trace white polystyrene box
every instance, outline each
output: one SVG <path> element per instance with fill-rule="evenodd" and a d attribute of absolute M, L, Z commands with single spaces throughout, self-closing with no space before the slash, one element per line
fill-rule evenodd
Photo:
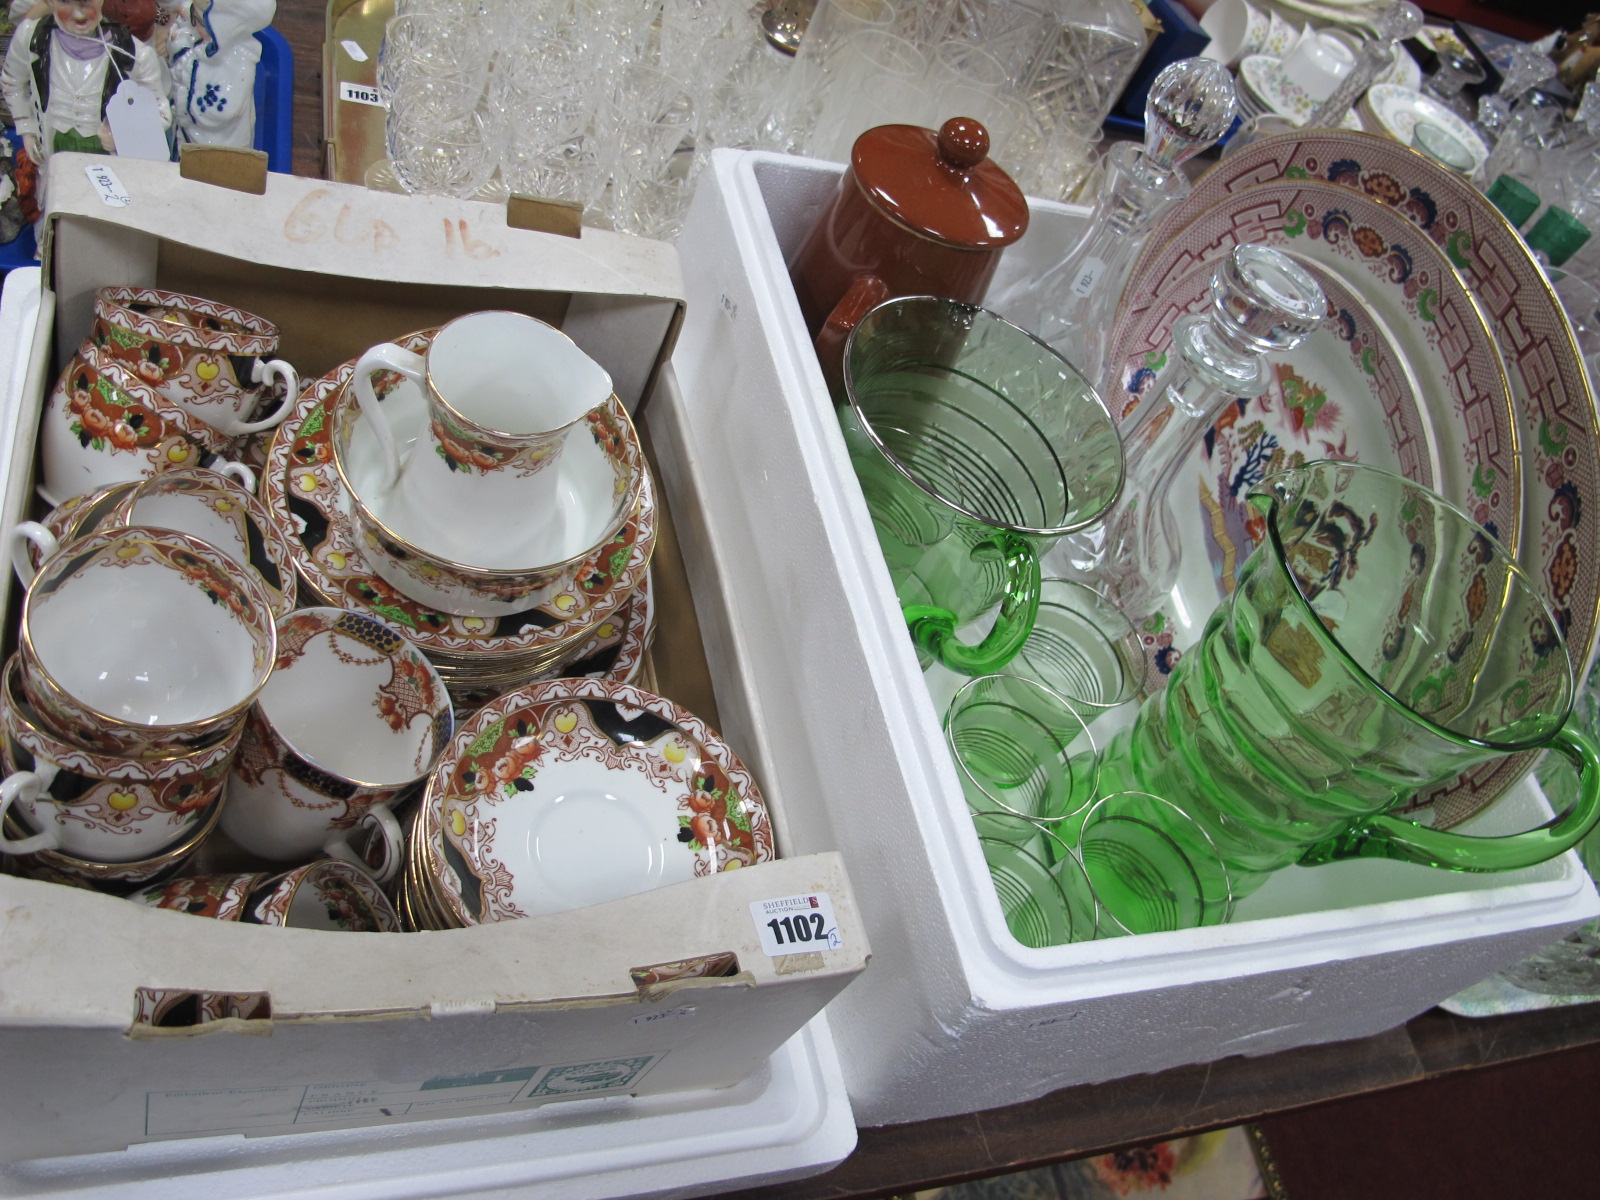
<path fill-rule="evenodd" d="M 855 1126 L 828 1027 L 820 1013 L 780 1047 L 755 1074 L 731 1087 L 648 1097 L 610 1097 L 529 1111 L 464 1117 L 394 1126 L 326 1130 L 292 1138 L 225 1136 L 152 1143 L 112 1152 L 43 1158 L 0 1164 L 0 1197 L 203 1200 L 218 1196 L 291 1197 L 310 1193 L 342 1200 L 434 1196 L 489 1197 L 525 1194 L 534 1185 L 547 1200 L 601 1200 L 612 1197 L 679 1198 L 782 1182 L 821 1172 L 843 1160 L 856 1145 Z M 0 463 L 11 459 L 31 356 L 49 340 L 51 308 L 41 305 L 40 269 L 25 267 L 6 276 L 0 310 Z M 689 524 L 695 524 L 695 470 L 688 465 L 680 395 L 669 373 L 653 399 L 648 418 L 658 459 L 672 465 L 677 507 Z"/>
<path fill-rule="evenodd" d="M 729 628 L 706 636 L 708 653 L 735 656 L 749 676 L 791 682 L 762 692 L 761 724 L 773 732 L 758 768 L 783 773 L 817 802 L 787 814 L 789 843 L 795 850 L 840 849 L 861 892 L 877 962 L 829 1008 L 858 1121 L 873 1126 L 1015 1103 L 1061 1087 L 1220 1058 L 1369 1035 L 1396 1025 L 1600 912 L 1600 900 L 1574 854 L 1506 876 L 1467 876 L 1375 861 L 1285 871 L 1244 904 L 1228 926 L 1033 950 L 1019 945 L 1007 932 L 849 460 L 784 265 L 838 183 L 838 165 L 757 152 L 717 151 L 704 174 L 679 241 L 690 311 L 674 354 L 697 452 L 730 468 L 707 476 L 711 543 L 740 570 L 722 579 Z M 1003 258 L 993 290 L 1064 251 L 1088 210 L 1034 201 L 1030 232 Z M 1529 781 L 1466 829 L 1484 833 L 1538 824 L 1550 811 Z"/>

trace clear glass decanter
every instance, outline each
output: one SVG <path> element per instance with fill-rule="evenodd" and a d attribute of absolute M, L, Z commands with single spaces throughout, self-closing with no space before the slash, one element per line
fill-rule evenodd
<path fill-rule="evenodd" d="M 1095 535 L 1075 542 L 1073 568 L 1087 574 L 1113 595 L 1125 612 L 1147 614 L 1163 607 L 1176 582 L 1183 549 L 1169 501 L 1174 481 L 1191 457 L 1196 445 L 1232 400 L 1260 395 L 1269 383 L 1268 353 L 1294 348 L 1326 319 L 1329 309 L 1320 285 L 1305 268 L 1278 250 L 1249 243 L 1237 247 L 1216 266 L 1206 310 L 1180 318 L 1174 325 L 1168 362 L 1124 424 L 1125 483 L 1121 497 Z"/>
<path fill-rule="evenodd" d="M 1156 76 L 1145 104 L 1145 147 L 1120 142 L 1107 155 L 1105 179 L 1087 230 L 1062 260 L 993 301 L 994 306 L 1016 323 L 1032 331 L 1070 361 L 1085 378 L 1098 385 L 1109 331 L 1108 321 L 1132 265 L 1158 216 L 1189 193 L 1190 184 L 1178 167 L 1190 157 L 1214 143 L 1232 124 L 1237 103 L 1233 77 L 1221 63 L 1194 57 L 1171 64 Z"/>

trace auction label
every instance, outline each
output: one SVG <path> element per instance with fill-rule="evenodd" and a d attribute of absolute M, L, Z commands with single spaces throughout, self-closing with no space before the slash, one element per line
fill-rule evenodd
<path fill-rule="evenodd" d="M 340 99 L 380 107 L 385 107 L 383 100 L 375 87 L 341 80 L 340 87 Z"/>
<path fill-rule="evenodd" d="M 752 902 L 750 909 L 764 951 L 771 957 L 819 950 L 838 950 L 843 943 L 829 895 L 823 891 L 795 896 Z"/>

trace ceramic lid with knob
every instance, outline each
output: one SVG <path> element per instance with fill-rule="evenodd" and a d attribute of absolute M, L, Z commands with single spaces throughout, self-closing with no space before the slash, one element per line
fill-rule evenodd
<path fill-rule="evenodd" d="M 953 246 L 978 250 L 995 250 L 1017 241 L 1027 229 L 1029 213 L 1024 195 L 1009 175 L 988 156 L 989 136 L 983 125 L 972 118 L 958 117 L 946 121 L 937 132 L 913 125 L 886 125 L 867 130 L 854 142 L 851 164 L 860 187 L 878 210 L 912 232 Z"/>

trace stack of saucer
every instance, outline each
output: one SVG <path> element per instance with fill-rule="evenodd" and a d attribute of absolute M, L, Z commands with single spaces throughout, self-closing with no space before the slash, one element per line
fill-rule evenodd
<path fill-rule="evenodd" d="M 772 859 L 775 845 L 766 807 L 750 775 L 728 746 L 699 719 L 664 698 L 634 686 L 587 679 L 559 679 L 516 689 L 485 705 L 459 730 L 436 766 L 410 824 L 409 853 L 396 904 L 412 929 L 447 929 L 565 911 Z"/>
<path fill-rule="evenodd" d="M 647 567 L 655 544 L 657 517 L 654 484 L 640 456 L 637 499 L 614 532 L 590 550 L 560 586 L 551 588 L 523 610 L 499 616 L 465 616 L 444 611 L 400 589 L 374 569 L 377 546 L 360 532 L 335 457 L 334 434 L 341 424 L 363 419 L 350 386 L 356 363 L 351 360 L 307 386 L 268 450 L 261 480 L 261 497 L 274 521 L 289 534 L 298 573 L 313 602 L 365 611 L 401 629 L 434 663 L 462 708 L 509 688 L 584 663 L 614 679 L 637 669 L 651 625 Z M 402 379 L 386 388 L 380 397 L 401 444 L 415 441 L 427 419 L 427 404 L 417 386 Z M 398 345 L 419 353 L 430 345 L 433 330 L 398 338 Z M 623 413 L 619 425 L 631 439 L 633 430 Z"/>

